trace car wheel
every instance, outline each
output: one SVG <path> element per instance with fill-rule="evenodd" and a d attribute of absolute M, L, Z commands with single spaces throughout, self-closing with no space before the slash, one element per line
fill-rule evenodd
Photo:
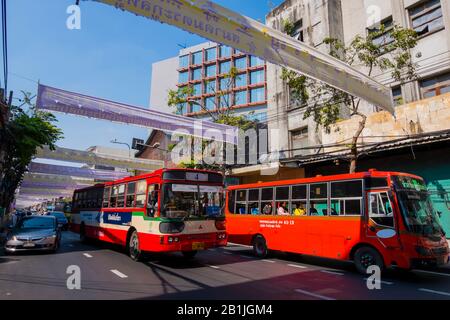
<path fill-rule="evenodd" d="M 142 253 L 140 249 L 140 246 L 138 234 L 136 230 L 134 230 L 130 236 L 129 238 L 128 245 L 128 249 L 130 258 L 135 261 L 140 261 L 142 258 Z"/>
<path fill-rule="evenodd" d="M 373 248 L 366 246 L 358 248 L 354 255 L 354 262 L 357 269 L 361 274 L 367 275 L 367 269 L 372 266 L 378 266 L 382 272 L 384 268 L 384 264 L 382 256 L 378 252 L 378 251 Z"/>
<path fill-rule="evenodd" d="M 184 257 L 185 258 L 189 260 L 189 259 L 193 259 L 196 256 L 197 252 L 198 251 L 182 251 L 182 253 Z"/>
<path fill-rule="evenodd" d="M 259 258 L 263 258 L 267 257 L 268 253 L 268 249 L 265 238 L 263 236 L 259 235 L 255 237 L 253 241 L 253 254 Z"/>

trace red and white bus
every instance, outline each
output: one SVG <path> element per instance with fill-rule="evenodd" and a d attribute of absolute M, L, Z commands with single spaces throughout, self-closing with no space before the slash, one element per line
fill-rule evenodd
<path fill-rule="evenodd" d="M 370 265 L 377 265 L 382 269 L 386 267 L 395 267 L 409 269 L 419 265 L 440 265 L 448 262 L 449 250 L 445 235 L 430 201 L 426 186 L 420 177 L 408 174 L 370 170 L 371 172 L 330 176 L 319 176 L 314 178 L 235 186 L 228 188 L 226 210 L 228 241 L 253 246 L 254 253 L 260 257 L 265 257 L 269 249 L 329 258 L 354 261 L 358 271 L 365 273 Z"/>
<path fill-rule="evenodd" d="M 161 169 L 152 173 L 123 179 L 75 191 L 73 197 L 72 220 L 71 226 L 72 230 L 79 233 L 81 241 L 91 238 L 126 246 L 132 260 L 139 260 L 144 252 L 171 252 L 180 251 L 188 258 L 192 257 L 200 250 L 226 245 L 227 239 L 225 227 L 223 177 L 220 173 L 208 171 L 177 169 Z"/>

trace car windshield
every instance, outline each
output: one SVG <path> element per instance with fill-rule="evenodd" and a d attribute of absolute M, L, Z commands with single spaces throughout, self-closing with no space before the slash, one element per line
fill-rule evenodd
<path fill-rule="evenodd" d="M 19 222 L 17 226 L 18 229 L 50 229 L 55 228 L 55 224 L 54 219 L 52 219 L 45 217 L 34 217 L 32 218 L 24 219 Z"/>
<path fill-rule="evenodd" d="M 224 192 L 222 186 L 212 186 L 185 184 L 164 184 L 162 191 L 162 207 L 161 214 L 163 217 L 174 218 L 208 217 L 218 217 L 223 215 Z"/>
<path fill-rule="evenodd" d="M 397 194 L 399 195 L 400 205 L 406 223 L 410 231 L 426 235 L 441 233 L 443 232 L 437 216 L 434 210 L 428 193 L 423 191 L 401 191 Z"/>

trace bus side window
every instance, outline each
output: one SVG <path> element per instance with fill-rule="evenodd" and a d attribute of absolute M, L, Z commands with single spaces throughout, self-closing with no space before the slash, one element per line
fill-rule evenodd
<path fill-rule="evenodd" d="M 158 185 L 149 185 L 148 188 L 147 207 L 147 215 L 154 218 L 158 209 L 158 202 L 159 196 Z"/>
<path fill-rule="evenodd" d="M 387 192 L 382 192 L 378 193 L 369 193 L 369 216 L 377 225 L 389 227 L 394 227 L 394 222 L 392 206 L 388 196 Z"/>

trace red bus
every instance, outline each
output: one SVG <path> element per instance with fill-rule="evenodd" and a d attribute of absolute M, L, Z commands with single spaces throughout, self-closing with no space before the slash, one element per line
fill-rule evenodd
<path fill-rule="evenodd" d="M 444 232 L 433 209 L 427 190 L 422 178 L 408 174 L 370 170 L 369 172 L 331 176 L 320 176 L 313 178 L 235 186 L 228 188 L 226 211 L 228 240 L 235 243 L 252 246 L 255 256 L 265 257 L 269 249 L 328 258 L 354 261 L 359 272 L 366 273 L 368 266 L 377 265 L 382 269 L 387 266 L 408 269 L 421 265 L 439 265 L 447 263 L 449 250 Z"/>
<path fill-rule="evenodd" d="M 74 232 L 79 232 L 81 241 L 92 238 L 125 246 L 131 258 L 136 261 L 141 258 L 143 252 L 169 252 L 180 251 L 188 258 L 192 257 L 200 250 L 227 245 L 227 236 L 225 229 L 223 176 L 219 173 L 210 171 L 176 169 L 161 169 L 152 173 L 123 179 L 75 191 L 73 198 L 72 221 L 71 227 Z"/>

